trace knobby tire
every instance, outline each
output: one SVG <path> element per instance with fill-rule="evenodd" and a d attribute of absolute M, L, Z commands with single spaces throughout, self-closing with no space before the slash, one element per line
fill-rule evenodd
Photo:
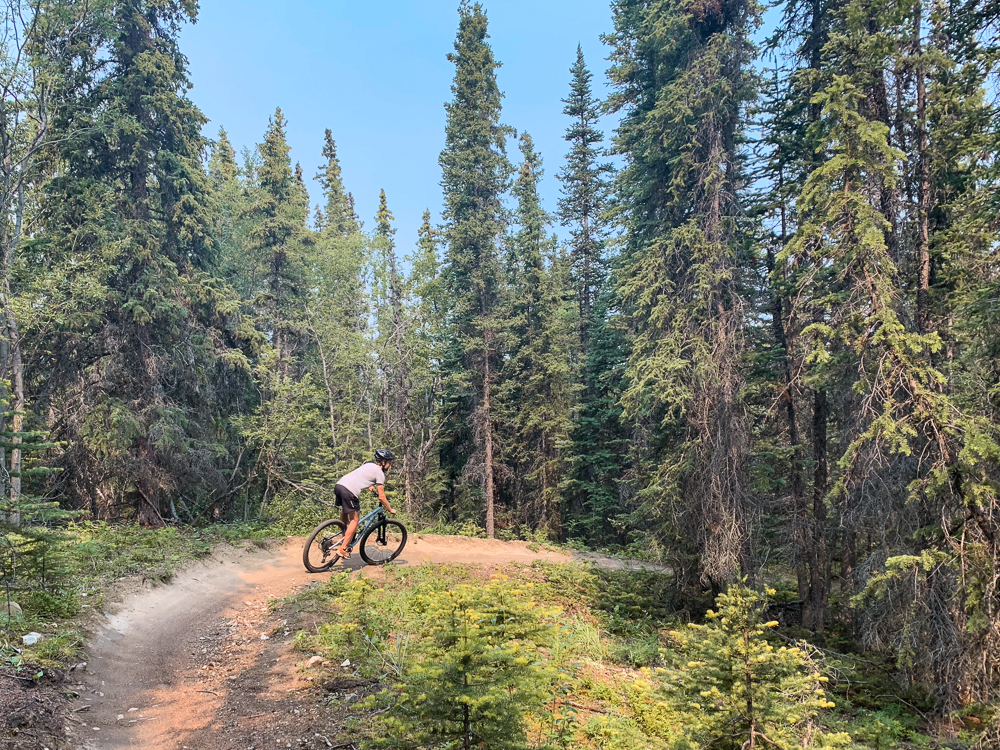
<path fill-rule="evenodd" d="M 397 558 L 405 546 L 407 539 L 407 530 L 400 522 L 392 520 L 386 520 L 369 528 L 361 539 L 359 547 L 362 559 L 369 565 L 384 565 Z"/>
<path fill-rule="evenodd" d="M 303 550 L 303 564 L 309 572 L 318 573 L 327 571 L 341 558 L 335 551 L 331 552 L 342 543 L 346 529 L 345 525 L 340 520 L 330 519 L 319 524 L 312 532 L 307 541 Z M 334 539 L 329 545 L 326 551 L 329 556 L 329 562 L 317 565 L 310 561 L 310 551 L 314 546 L 321 561 L 323 550 L 321 546 L 324 540 L 329 534 L 324 534 L 325 531 L 332 531 Z"/>

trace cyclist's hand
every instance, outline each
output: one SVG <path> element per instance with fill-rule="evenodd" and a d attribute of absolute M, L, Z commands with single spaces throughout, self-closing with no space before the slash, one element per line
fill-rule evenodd
<path fill-rule="evenodd" d="M 372 494 L 377 496 L 378 493 L 375 487 L 376 486 L 371 486 L 369 489 Z"/>
<path fill-rule="evenodd" d="M 392 508 L 390 507 L 389 506 L 388 511 L 390 514 L 395 515 L 396 513 L 396 511 Z"/>

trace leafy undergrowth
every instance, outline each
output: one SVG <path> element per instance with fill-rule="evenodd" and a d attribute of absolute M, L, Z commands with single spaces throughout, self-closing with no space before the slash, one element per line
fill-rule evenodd
<path fill-rule="evenodd" d="M 495 748 L 593 748 L 601 750 L 649 750 L 661 748 L 872 748 L 941 746 L 917 709 L 891 694 L 882 677 L 865 672 L 864 662 L 835 656 L 788 637 L 767 616 L 765 594 L 738 587 L 721 597 L 702 625 L 677 623 L 663 605 L 670 587 L 666 575 L 645 571 L 604 571 L 579 565 L 536 562 L 530 566 L 506 565 L 500 571 L 472 565 L 429 565 L 367 570 L 357 577 L 338 576 L 294 598 L 295 605 L 321 613 L 314 627 L 297 635 L 297 648 L 321 658 L 332 691 L 347 678 L 368 686 L 354 707 L 343 740 L 370 747 L 480 746 Z M 957 746 L 971 742 L 975 726 L 957 722 L 952 737 Z"/>
<path fill-rule="evenodd" d="M 134 576 L 160 583 L 169 582 L 179 567 L 190 561 L 204 557 L 220 542 L 256 541 L 261 544 L 275 534 L 268 526 L 250 524 L 210 526 L 202 529 L 180 526 L 146 530 L 134 524 L 84 523 L 68 524 L 57 531 L 5 530 L 0 548 L 0 667 L 19 676 L 37 674 L 39 668 L 59 668 L 78 660 L 82 653 L 83 636 L 76 619 L 88 609 L 99 609 L 103 603 L 105 589 L 113 582 Z M 37 645 L 24 646 L 22 636 L 32 632 L 42 633 Z M 9 617 L 7 605 L 8 597 L 21 608 L 21 615 Z"/>

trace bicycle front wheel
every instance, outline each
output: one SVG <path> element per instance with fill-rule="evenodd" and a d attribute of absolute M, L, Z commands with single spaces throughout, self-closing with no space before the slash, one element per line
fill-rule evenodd
<path fill-rule="evenodd" d="M 360 555 L 365 562 L 370 565 L 383 565 L 394 560 L 402 551 L 407 541 L 407 532 L 405 527 L 397 521 L 387 520 L 374 526 L 368 530 L 360 540 Z"/>
<path fill-rule="evenodd" d="M 314 573 L 326 572 L 340 559 L 337 550 L 343 542 L 345 531 L 345 525 L 339 520 L 332 519 L 323 522 L 316 527 L 309 537 L 303 550 L 303 562 L 307 570 Z"/>

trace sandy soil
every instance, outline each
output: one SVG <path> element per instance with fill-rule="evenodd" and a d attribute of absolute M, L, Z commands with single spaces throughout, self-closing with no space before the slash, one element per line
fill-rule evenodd
<path fill-rule="evenodd" d="M 272 611 L 268 603 L 334 575 L 355 574 L 365 566 L 356 554 L 343 571 L 309 575 L 301 563 L 302 539 L 294 538 L 273 550 L 221 548 L 211 557 L 188 567 L 166 586 L 138 591 L 99 621 L 90 644 L 87 666 L 72 672 L 80 698 L 70 707 L 73 747 L 90 750 L 135 748 L 145 750 L 258 750 L 265 747 L 328 748 L 335 745 L 337 703 L 354 701 L 365 686 L 353 684 L 348 673 L 335 684 L 316 685 L 313 672 L 303 668 L 309 655 L 291 649 L 297 624 L 280 611 Z M 396 565 L 448 562 L 464 562 L 490 565 L 537 560 L 566 561 L 570 556 L 541 549 L 533 552 L 525 543 L 455 537 L 412 536 Z M 598 564 L 621 568 L 622 562 L 599 557 Z M 321 693 L 323 700 L 303 700 L 303 692 Z"/>

